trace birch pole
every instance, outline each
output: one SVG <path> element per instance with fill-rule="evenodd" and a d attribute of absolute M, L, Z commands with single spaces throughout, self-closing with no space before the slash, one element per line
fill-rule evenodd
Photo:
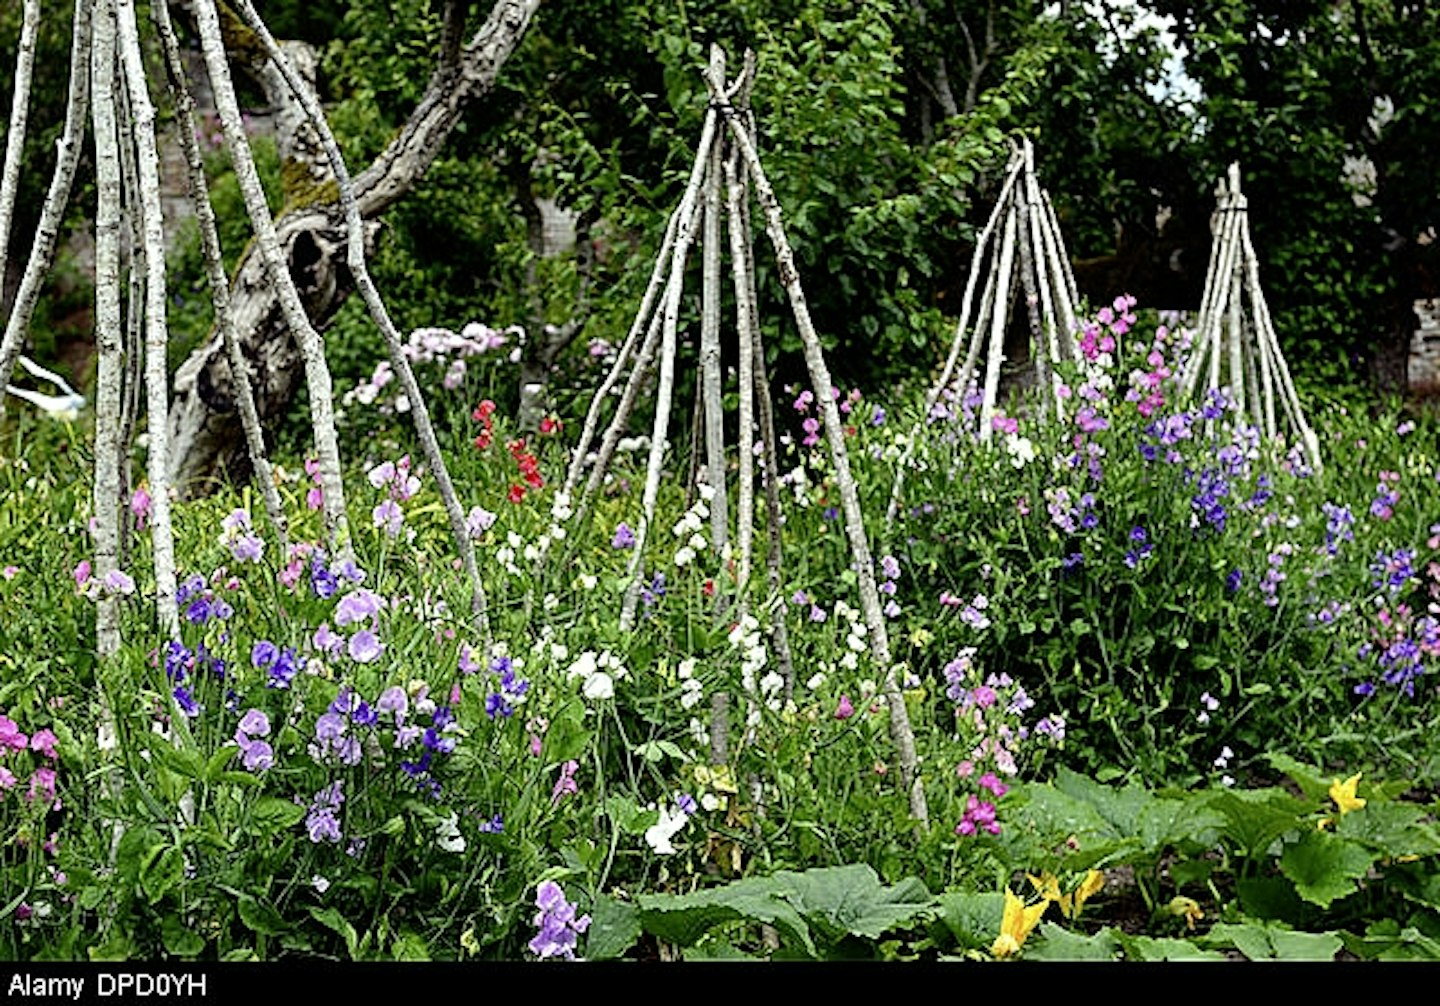
<path fill-rule="evenodd" d="M 955 375 L 955 367 L 959 357 L 963 337 L 969 325 L 973 299 L 989 244 L 1023 163 L 1018 150 L 1012 152 L 1000 193 L 985 226 L 977 239 L 962 300 L 959 319 L 951 342 L 951 346 L 939 378 L 927 394 L 920 419 L 913 425 L 899 460 L 884 523 L 889 528 L 898 512 L 905 474 L 913 458 L 914 448 L 924 422 L 940 399 L 946 388 L 963 380 L 973 366 L 974 352 L 968 353 L 964 368 L 959 375 Z M 973 346 L 978 338 L 984 314 L 984 302 L 970 341 Z"/>
<path fill-rule="evenodd" d="M 21 35 L 17 52 L 11 113 L 7 133 L 3 172 L 0 176 L 0 300 L 3 300 L 3 287 L 14 206 L 17 195 L 21 161 L 28 117 L 28 107 L 40 10 L 39 0 L 25 0 L 22 17 Z"/>
<path fill-rule="evenodd" d="M 1241 191 L 1239 164 L 1233 162 L 1216 188 L 1217 206 L 1211 225 L 1213 240 L 1194 352 L 1182 373 L 1182 395 L 1194 395 L 1202 373 L 1208 369 L 1208 389 L 1219 389 L 1222 359 L 1227 357 L 1231 390 L 1239 414 L 1259 426 L 1268 440 L 1278 435 L 1275 405 L 1277 387 L 1285 417 L 1314 469 L 1322 467 L 1318 439 L 1308 424 L 1278 342 L 1260 283 L 1258 261 L 1249 231 L 1246 199 Z M 1241 300 L 1248 294 L 1248 311 Z"/>
<path fill-rule="evenodd" d="M 167 4 L 163 0 L 152 4 L 152 16 L 163 46 L 170 96 L 177 110 L 178 132 L 186 164 L 189 190 L 199 231 L 214 316 L 221 332 L 235 390 L 236 402 L 249 454 L 261 492 L 267 517 L 275 530 L 282 556 L 289 545 L 288 522 L 265 450 L 263 434 L 247 365 L 240 350 L 229 307 L 229 281 L 225 271 L 215 215 L 211 202 L 194 120 L 194 103 Z"/>
<path fill-rule="evenodd" d="M 95 12 L 90 63 L 97 198 L 95 222 L 95 331 L 97 346 L 97 371 L 95 392 L 95 469 L 92 504 L 94 520 L 94 574 L 102 584 L 119 567 L 121 414 L 122 330 L 120 287 L 121 170 L 115 109 L 116 19 L 114 0 L 103 0 Z M 117 654 L 121 644 L 118 597 L 104 590 L 97 601 L 96 638 L 97 656 L 103 661 Z"/>
<path fill-rule="evenodd" d="M 120 520 L 119 565 L 127 568 L 140 528 L 140 520 L 125 504 L 132 497 L 133 465 L 132 451 L 144 393 L 144 327 L 145 248 L 140 236 L 136 208 L 141 205 L 135 143 L 119 141 L 119 157 L 122 183 L 121 194 L 122 217 L 121 248 L 128 251 L 128 266 L 122 259 L 122 273 L 129 273 L 120 348 L 123 365 L 120 382 L 119 465 Z M 132 114 L 124 87 L 115 88 L 118 136 L 128 138 L 133 136 Z"/>
<path fill-rule="evenodd" d="M 286 261 L 246 137 L 228 65 L 214 0 L 194 0 L 193 6 L 202 50 L 219 116 L 236 175 L 270 284 L 276 290 L 285 323 L 300 346 L 308 388 L 315 450 L 318 459 L 324 519 L 331 556 L 335 559 L 353 558 L 346 513 L 338 443 L 333 410 L 333 386 L 321 339 L 307 316 Z"/>
<path fill-rule="evenodd" d="M 743 125 L 726 96 L 723 81 L 716 81 L 707 70 L 704 75 L 710 90 L 712 109 L 719 108 L 751 177 L 766 220 L 766 230 L 776 254 L 779 277 L 786 290 L 799 330 L 816 400 L 820 404 L 845 519 L 845 526 L 859 581 L 861 607 L 872 642 L 872 652 L 882 672 L 888 712 L 890 734 L 899 760 L 902 788 L 906 789 L 911 813 L 921 827 L 928 826 L 928 811 L 909 718 L 890 649 L 856 487 L 849 465 L 839 413 L 830 392 L 832 384 L 819 339 L 811 320 L 791 249 L 785 235 L 778 202 Z M 707 123 L 714 117 L 713 109 L 707 116 Z"/>
<path fill-rule="evenodd" d="M 983 400 L 981 407 L 979 437 L 982 442 L 990 440 L 993 432 L 992 425 L 998 391 L 1001 364 L 1004 358 L 1003 348 L 1005 324 L 1008 314 L 1005 307 L 1010 301 L 1013 282 L 1013 255 L 1018 225 L 1018 212 L 1013 204 L 1007 212 L 1005 231 L 1002 241 L 998 271 L 995 275 L 994 308 L 992 319 Z"/>
<path fill-rule="evenodd" d="M 738 340 L 739 378 L 737 475 L 737 541 L 736 594 L 741 616 L 748 610 L 747 592 L 751 571 L 754 511 L 753 472 L 754 404 L 757 397 L 756 374 L 755 306 L 750 296 L 749 246 L 745 233 L 740 189 L 735 158 L 726 158 L 723 167 L 727 204 L 728 228 L 736 304 Z M 773 479 L 776 473 L 770 470 L 767 475 Z"/>
<path fill-rule="evenodd" d="M 167 367 L 166 271 L 162 212 L 160 200 L 159 161 L 154 128 L 155 112 L 149 96 L 132 0 L 116 0 L 117 32 L 127 96 L 133 115 L 133 141 L 136 145 L 142 231 L 145 254 L 145 319 L 147 426 L 147 470 L 152 500 L 151 527 L 157 613 L 160 629 L 169 638 L 178 639 L 180 626 L 177 606 L 173 530 L 171 522 L 167 447 L 169 385 Z"/>
<path fill-rule="evenodd" d="M 700 357 L 703 392 L 707 482 L 716 492 L 709 505 L 711 521 L 712 546 L 715 556 L 723 555 L 728 537 L 726 474 L 720 332 L 722 209 L 721 195 L 723 143 L 711 143 L 705 181 L 702 250 L 702 308 L 700 338 Z M 711 49 L 710 71 L 718 79 L 725 80 L 725 62 L 723 50 L 716 46 Z M 742 400 L 746 394 L 747 375 L 741 373 L 739 386 Z M 747 434 L 742 404 L 741 437 Z M 742 514 L 737 532 L 744 535 L 745 519 Z"/>
<path fill-rule="evenodd" d="M 63 132 L 58 144 L 56 164 L 42 209 L 30 255 L 0 342 L 0 387 L 7 383 L 12 373 L 45 277 L 50 268 L 58 233 L 69 198 L 83 143 L 86 121 L 89 116 L 93 0 L 75 0 L 71 53 L 71 67 Z M 4 396 L 0 394 L 0 415 L 4 410 Z"/>
<path fill-rule="evenodd" d="M 409 401 L 416 431 L 442 500 L 471 589 L 471 614 L 488 660 L 490 649 L 490 635 L 484 590 L 465 516 L 445 463 L 422 392 L 404 350 L 400 336 L 369 273 L 364 250 L 364 226 L 355 196 L 352 180 L 334 136 L 312 90 L 302 81 L 249 0 L 239 0 L 238 7 L 247 25 L 259 37 L 274 65 L 278 68 L 318 134 L 337 183 L 347 226 L 347 263 L 364 302 L 387 347 L 392 366 Z"/>
<path fill-rule="evenodd" d="M 695 163 L 679 209 L 675 248 L 671 255 L 670 274 L 664 304 L 656 408 L 642 504 L 643 509 L 629 572 L 629 582 L 622 606 L 619 625 L 622 632 L 633 627 L 641 580 L 644 548 L 653 519 L 658 495 L 661 463 L 667 443 L 670 407 L 673 391 L 674 360 L 680 296 L 687 253 L 693 238 L 694 216 L 716 132 L 716 113 L 711 109 L 706 115 Z"/>

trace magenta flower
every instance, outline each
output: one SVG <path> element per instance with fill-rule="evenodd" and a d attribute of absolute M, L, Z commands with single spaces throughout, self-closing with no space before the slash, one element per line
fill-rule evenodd
<path fill-rule="evenodd" d="M 853 716 L 855 711 L 851 699 L 846 695 L 842 694 L 834 714 L 834 718 L 843 721 Z"/>
<path fill-rule="evenodd" d="M 136 526 L 137 530 L 143 530 L 152 511 L 153 501 L 147 490 L 143 486 L 136 488 L 129 503 L 129 507 L 136 520 Z"/>
<path fill-rule="evenodd" d="M 56 772 L 50 768 L 43 767 L 35 770 L 31 777 L 27 795 L 27 799 L 32 801 L 40 797 L 45 805 L 50 805 L 55 802 L 56 784 Z"/>
<path fill-rule="evenodd" d="M 20 731 L 16 723 L 4 715 L 0 715 L 0 752 L 7 748 L 17 751 L 23 751 L 28 747 L 29 739 L 24 733 Z"/>
<path fill-rule="evenodd" d="M 557 805 L 564 796 L 570 794 L 578 794 L 578 785 L 574 777 L 578 767 L 578 762 L 572 759 L 563 763 L 560 769 L 560 773 L 552 792 L 552 805 Z"/>
<path fill-rule="evenodd" d="M 53 761 L 58 757 L 56 748 L 57 738 L 55 734 L 47 728 L 36 732 L 31 736 L 29 744 L 31 750 L 38 752 Z"/>

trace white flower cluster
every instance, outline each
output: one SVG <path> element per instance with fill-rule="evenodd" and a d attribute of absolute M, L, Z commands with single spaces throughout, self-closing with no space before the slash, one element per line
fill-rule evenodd
<path fill-rule="evenodd" d="M 789 472 L 782 475 L 779 481 L 783 485 L 788 485 L 792 490 L 796 505 L 801 508 L 806 508 L 811 504 L 807 490 L 810 484 L 804 464 L 797 466 Z"/>
<path fill-rule="evenodd" d="M 672 528 L 672 534 L 684 542 L 674 555 L 674 565 L 682 568 L 694 561 L 698 553 L 705 549 L 708 543 L 702 532 L 705 520 L 709 517 L 710 512 L 708 504 L 715 496 L 715 488 L 702 484 L 698 487 L 699 497 Z"/>
<path fill-rule="evenodd" d="M 542 626 L 538 637 L 531 649 L 532 654 L 538 662 L 550 667 L 558 666 L 569 658 L 569 648 L 562 642 L 554 638 L 555 630 L 552 624 L 547 623 Z"/>
<path fill-rule="evenodd" d="M 563 540 L 566 535 L 565 524 L 573 514 L 570 495 L 562 490 L 557 492 L 552 503 L 551 512 L 552 522 L 547 532 L 547 538 L 557 542 Z M 544 543 L 548 546 L 548 542 Z"/>
<path fill-rule="evenodd" d="M 521 577 L 521 571 L 515 561 L 517 553 L 523 550 L 526 559 L 532 561 L 538 557 L 538 551 L 534 545 L 526 545 L 523 538 L 516 531 L 508 531 L 506 537 L 506 544 L 496 550 L 496 559 L 510 576 Z"/>
<path fill-rule="evenodd" d="M 702 701 L 704 696 L 703 684 L 693 675 L 698 661 L 694 658 L 688 658 L 680 662 L 676 672 L 681 682 L 681 707 L 687 710 L 692 709 Z"/>
<path fill-rule="evenodd" d="M 747 612 L 728 634 L 728 642 L 741 653 L 741 684 L 745 692 L 758 698 L 774 711 L 779 711 L 782 705 L 781 694 L 784 682 L 783 677 L 772 669 L 757 680 L 757 676 L 767 663 L 768 658 L 758 620 Z M 754 728 L 758 723 L 761 715 L 758 707 L 752 706 L 747 714 L 745 726 Z"/>
<path fill-rule="evenodd" d="M 868 639 L 868 627 L 863 620 L 862 613 L 842 600 L 837 600 L 835 606 L 835 618 L 845 618 L 846 625 L 845 650 L 838 662 L 839 667 L 852 672 L 858 668 L 861 655 L 868 653 L 870 647 Z"/>
<path fill-rule="evenodd" d="M 659 807 L 659 821 L 647 829 L 644 835 L 644 839 L 653 852 L 658 855 L 670 855 L 676 852 L 671 840 L 685 826 L 690 816 L 678 802 L 670 806 Z"/>
<path fill-rule="evenodd" d="M 630 674 L 620 659 L 607 649 L 598 654 L 587 649 L 566 671 L 566 679 L 582 678 L 581 693 L 589 700 L 601 700 L 613 698 L 616 680 L 625 680 Z"/>
<path fill-rule="evenodd" d="M 1021 469 L 1029 462 L 1035 460 L 1036 454 L 1033 443 L 1027 438 L 1013 433 L 1007 433 L 1005 440 L 1005 448 L 1010 457 L 1011 464 L 1017 469 Z"/>

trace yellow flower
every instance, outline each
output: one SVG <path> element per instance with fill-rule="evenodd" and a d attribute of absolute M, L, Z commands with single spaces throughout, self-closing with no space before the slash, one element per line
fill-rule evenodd
<path fill-rule="evenodd" d="M 1057 877 L 1052 873 L 1046 871 L 1038 878 L 1033 875 L 1027 874 L 1027 878 L 1040 896 L 1048 901 L 1062 902 L 1062 911 L 1069 899 L 1061 894 Z"/>
<path fill-rule="evenodd" d="M 1328 792 L 1330 797 L 1338 807 L 1342 815 L 1364 807 L 1367 801 L 1356 796 L 1357 787 L 1362 773 L 1357 773 L 1342 783 L 1338 778 L 1333 780 Z"/>
<path fill-rule="evenodd" d="M 1078 916 L 1081 908 L 1085 901 L 1102 889 L 1104 885 L 1104 876 L 1100 871 L 1092 869 L 1087 872 L 1085 877 L 1074 893 L 1074 915 Z"/>
<path fill-rule="evenodd" d="M 1047 902 L 1053 901 L 1059 905 L 1062 915 L 1068 919 L 1076 918 L 1083 903 L 1102 888 L 1105 881 L 1101 871 L 1090 869 L 1072 893 L 1068 894 L 1061 893 L 1058 878 L 1047 870 L 1039 877 L 1027 874 L 1028 879 L 1042 898 Z"/>
<path fill-rule="evenodd" d="M 707 786 L 716 793 L 738 794 L 738 790 L 734 782 L 731 770 L 728 765 L 718 765 L 712 766 L 696 765 L 694 769 L 694 777 L 697 784 L 701 786 Z"/>
<path fill-rule="evenodd" d="M 1005 893 L 1005 903 L 1000 933 L 991 948 L 992 957 L 1003 958 L 1017 953 L 1044 913 L 1050 902 L 1046 900 L 1027 907 L 1021 898 L 1014 894 L 1007 886 Z"/>
<path fill-rule="evenodd" d="M 1186 896 L 1175 896 L 1167 906 L 1167 911 L 1177 917 L 1183 917 L 1186 921 L 1188 929 L 1194 931 L 1196 921 L 1203 918 L 1204 914 L 1199 905 L 1194 899 Z"/>

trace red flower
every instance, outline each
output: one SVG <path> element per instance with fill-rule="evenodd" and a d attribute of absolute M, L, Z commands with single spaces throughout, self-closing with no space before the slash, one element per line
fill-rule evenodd
<path fill-rule="evenodd" d="M 491 445 L 492 437 L 489 430 L 484 430 L 474 439 L 474 444 L 477 450 L 485 450 Z"/>
<path fill-rule="evenodd" d="M 713 597 L 715 593 L 715 584 L 713 579 L 705 579 L 703 586 L 703 593 L 708 597 Z"/>
<path fill-rule="evenodd" d="M 523 501 L 525 494 L 525 488 L 519 485 L 511 485 L 507 494 L 507 500 L 513 504 L 518 504 Z"/>
<path fill-rule="evenodd" d="M 539 425 L 539 432 L 543 435 L 550 435 L 559 432 L 562 424 L 559 420 L 549 416 L 545 416 L 541 421 Z"/>

